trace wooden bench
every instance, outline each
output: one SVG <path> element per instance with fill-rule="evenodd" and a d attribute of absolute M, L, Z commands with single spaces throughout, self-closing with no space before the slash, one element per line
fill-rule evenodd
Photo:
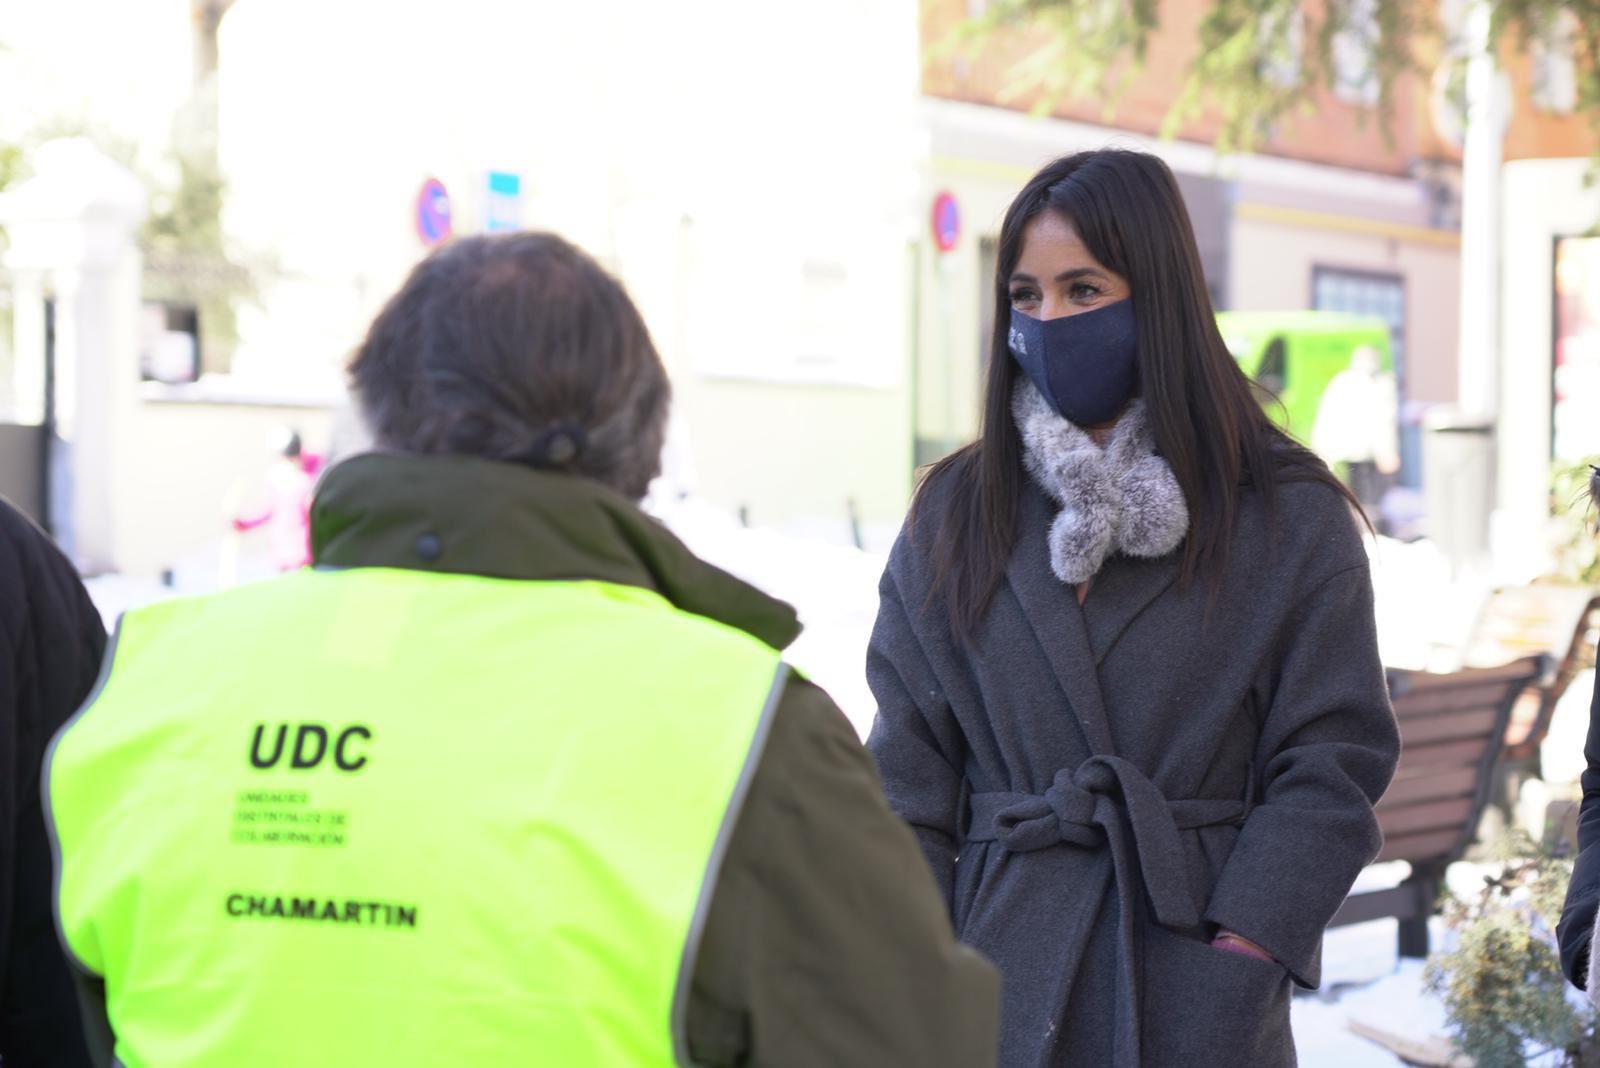
<path fill-rule="evenodd" d="M 1329 923 L 1331 928 L 1390 916 L 1399 920 L 1399 952 L 1402 957 L 1425 957 L 1428 952 L 1428 923 L 1446 868 L 1472 844 L 1490 792 L 1512 709 L 1519 697 L 1550 670 L 1549 657 L 1527 657 L 1498 667 L 1468 669 L 1448 674 L 1390 671 L 1390 688 L 1401 736 L 1401 756 L 1393 783 L 1375 808 L 1385 841 L 1377 862 L 1401 860 L 1410 863 L 1411 875 L 1396 887 L 1352 894 Z"/>
<path fill-rule="evenodd" d="M 1526 691 L 1513 709 L 1501 768 L 1515 776 L 1539 775 L 1538 751 L 1547 734 L 1557 705 L 1576 674 L 1592 664 L 1595 630 L 1600 624 L 1600 595 L 1591 587 L 1556 584 L 1499 588 L 1491 592 L 1472 628 L 1461 660 L 1464 667 L 1488 667 L 1526 656 L 1543 654 L 1552 658 L 1549 668 L 1537 686 Z M 1515 784 L 1507 784 L 1497 802 L 1508 805 L 1514 801 Z"/>

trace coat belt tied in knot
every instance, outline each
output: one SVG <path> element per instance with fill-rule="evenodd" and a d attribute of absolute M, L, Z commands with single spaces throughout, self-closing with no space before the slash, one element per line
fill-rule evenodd
<path fill-rule="evenodd" d="M 1239 823 L 1246 811 L 1241 801 L 1189 799 L 1170 802 L 1142 771 L 1122 757 L 1095 755 L 1073 770 L 1058 770 L 1050 787 L 1041 795 L 1006 792 L 974 793 L 971 798 L 972 818 L 967 841 L 996 841 L 1009 852 L 1029 852 L 1063 844 L 1085 848 L 1111 847 L 1124 901 L 1132 889 L 1123 879 L 1134 859 L 1159 924 L 1189 929 L 1199 924 L 1198 906 L 1188 882 L 1179 832 L 1211 826 Z"/>

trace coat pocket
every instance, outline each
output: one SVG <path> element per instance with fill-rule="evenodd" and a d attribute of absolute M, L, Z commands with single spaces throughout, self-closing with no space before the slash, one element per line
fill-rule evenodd
<path fill-rule="evenodd" d="M 1141 1013 L 1143 1060 L 1149 1065 L 1224 1066 L 1248 1065 L 1252 1068 L 1282 1068 L 1296 1064 L 1289 1018 L 1291 981 L 1281 965 L 1226 951 L 1151 923 L 1144 929 Z"/>

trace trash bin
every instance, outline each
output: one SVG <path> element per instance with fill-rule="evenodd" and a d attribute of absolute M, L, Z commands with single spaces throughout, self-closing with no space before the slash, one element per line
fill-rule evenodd
<path fill-rule="evenodd" d="M 1434 408 L 1423 420 L 1423 482 L 1428 515 L 1427 530 L 1457 576 L 1488 562 L 1490 517 L 1495 499 L 1496 457 L 1493 421 L 1487 417 L 1467 415 L 1450 408 Z"/>

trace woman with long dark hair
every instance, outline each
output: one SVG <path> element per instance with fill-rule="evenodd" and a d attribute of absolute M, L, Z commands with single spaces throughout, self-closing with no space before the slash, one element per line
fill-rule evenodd
<path fill-rule="evenodd" d="M 1381 841 L 1372 807 L 1394 772 L 1399 740 L 1378 654 L 1369 569 L 1351 497 L 1318 459 L 1272 425 L 1217 332 L 1188 216 L 1172 173 L 1155 156 L 1099 150 L 1054 161 L 1022 188 L 1003 221 L 994 296 L 996 312 L 981 437 L 928 472 L 885 573 L 867 673 L 880 707 L 870 740 L 894 807 L 913 827 L 948 899 L 958 934 L 998 963 L 1003 975 L 1002 1065 L 1293 1065 L 1289 985 L 1318 986 L 1322 930 Z"/>

